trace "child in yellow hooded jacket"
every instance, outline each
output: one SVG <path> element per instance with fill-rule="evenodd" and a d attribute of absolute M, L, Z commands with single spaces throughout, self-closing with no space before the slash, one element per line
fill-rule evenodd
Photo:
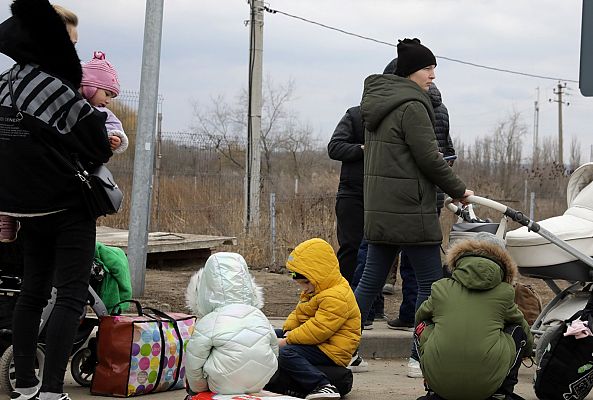
<path fill-rule="evenodd" d="M 300 300 L 295 309 L 288 317 L 283 326 L 284 338 L 279 339 L 280 350 L 279 359 L 279 368 L 287 371 L 293 379 L 309 392 L 306 399 L 331 399 L 340 397 L 338 391 L 315 365 L 336 365 L 346 367 L 349 363 L 359 344 L 361 335 L 361 316 L 356 300 L 348 282 L 340 273 L 339 264 L 331 245 L 322 239 L 314 238 L 299 244 L 289 255 L 286 266 L 302 289 Z"/>

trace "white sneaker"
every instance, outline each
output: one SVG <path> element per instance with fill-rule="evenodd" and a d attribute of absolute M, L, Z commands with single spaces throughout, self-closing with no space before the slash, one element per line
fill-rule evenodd
<path fill-rule="evenodd" d="M 352 358 L 347 368 L 351 370 L 353 373 L 366 372 L 368 371 L 368 362 L 366 361 L 356 353 L 355 353 Z"/>
<path fill-rule="evenodd" d="M 315 390 L 308 394 L 305 398 L 307 400 L 317 399 L 318 400 L 323 400 L 338 399 L 341 397 L 336 387 L 330 384 L 326 384 L 316 388 Z"/>
<path fill-rule="evenodd" d="M 419 361 L 416 360 L 412 358 L 410 358 L 408 362 L 408 365 L 407 376 L 411 378 L 423 378 L 423 374 L 420 365 Z"/>

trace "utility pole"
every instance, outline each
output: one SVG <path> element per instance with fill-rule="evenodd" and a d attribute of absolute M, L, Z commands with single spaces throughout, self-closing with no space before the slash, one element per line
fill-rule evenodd
<path fill-rule="evenodd" d="M 537 98 L 534 104 L 534 122 L 533 145 L 533 152 L 532 161 L 533 167 L 537 167 L 536 166 L 539 160 L 538 159 L 539 152 L 538 145 L 539 116 L 539 103 L 540 91 L 539 87 L 536 88 L 537 94 Z"/>
<path fill-rule="evenodd" d="M 558 82 L 557 87 L 553 92 L 557 97 L 557 99 L 549 99 L 550 102 L 558 102 L 558 162 L 560 165 L 564 165 L 563 160 L 563 144 L 562 109 L 562 104 L 564 104 L 562 99 L 562 95 L 565 94 L 563 91 L 567 87 L 567 83 L 561 84 L 563 83 Z M 566 103 L 567 107 L 570 103 Z"/>
<path fill-rule="evenodd" d="M 145 277 L 152 184 L 152 178 L 154 158 L 154 147 L 157 119 L 158 93 L 162 28 L 164 0 L 146 0 L 146 7 L 140 89 L 140 97 L 137 121 L 137 131 L 133 174 L 132 195 L 129 224 L 128 249 L 128 257 L 132 281 L 133 297 L 143 296 L 145 282 Z"/>
<path fill-rule="evenodd" d="M 248 79 L 249 89 L 248 122 L 246 157 L 245 196 L 245 231 L 249 233 L 250 229 L 259 225 L 260 215 L 260 177 L 261 155 L 260 147 L 261 135 L 262 94 L 263 56 L 263 17 L 264 5 L 262 0 L 250 0 L 251 11 L 249 24 L 250 32 L 249 75 Z"/>

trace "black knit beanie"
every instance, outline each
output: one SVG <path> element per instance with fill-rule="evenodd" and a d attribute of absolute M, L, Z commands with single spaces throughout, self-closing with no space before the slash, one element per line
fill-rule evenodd
<path fill-rule="evenodd" d="M 406 77 L 419 70 L 430 65 L 436 65 L 436 59 L 433 53 L 426 47 L 421 44 L 420 40 L 416 38 L 412 39 L 405 38 L 407 39 L 400 40 L 397 46 L 398 60 L 395 74 L 402 77 Z"/>

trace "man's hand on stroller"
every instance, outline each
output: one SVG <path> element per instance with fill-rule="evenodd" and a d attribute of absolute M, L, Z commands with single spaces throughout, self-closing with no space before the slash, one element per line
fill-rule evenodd
<path fill-rule="evenodd" d="M 470 203 L 467 201 L 467 197 L 469 196 L 473 196 L 474 194 L 474 192 L 472 190 L 466 189 L 464 194 L 462 198 L 452 200 L 455 202 L 460 202 L 464 205 L 468 205 Z"/>

